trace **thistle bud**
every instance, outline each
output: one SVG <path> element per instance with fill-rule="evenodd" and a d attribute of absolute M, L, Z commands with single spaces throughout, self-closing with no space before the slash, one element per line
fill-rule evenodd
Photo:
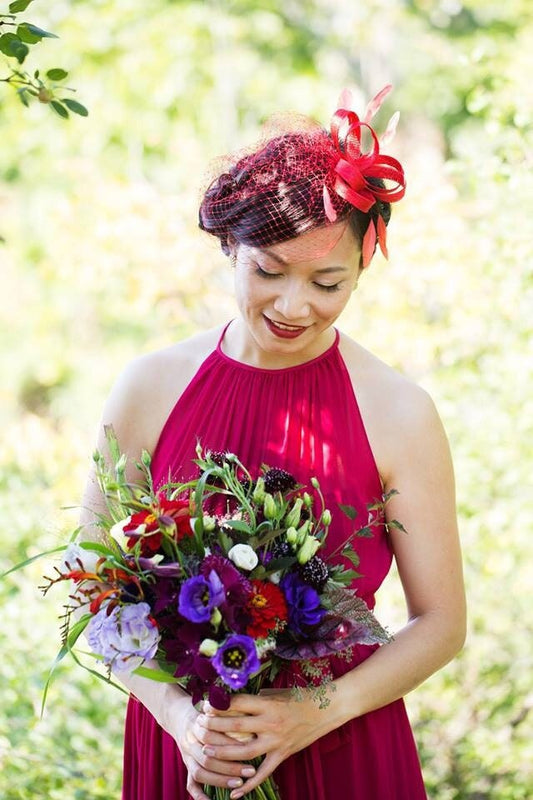
<path fill-rule="evenodd" d="M 213 657 L 216 653 L 218 649 L 218 643 L 214 640 L 207 638 L 201 642 L 199 648 L 199 652 L 203 655 L 209 657 Z"/>
<path fill-rule="evenodd" d="M 270 493 L 265 493 L 263 508 L 264 514 L 267 520 L 271 520 L 275 519 L 278 513 L 278 508 L 276 503 L 273 497 Z"/>
<path fill-rule="evenodd" d="M 265 482 L 263 477 L 259 477 L 254 488 L 252 496 L 254 502 L 258 504 L 262 504 L 264 502 L 266 494 L 265 486 Z"/>
<path fill-rule="evenodd" d="M 300 521 L 302 505 L 303 505 L 303 498 L 297 498 L 294 503 L 292 507 L 285 517 L 285 524 L 289 527 L 297 527 Z"/>
<path fill-rule="evenodd" d="M 330 525 L 332 520 L 332 516 L 330 511 L 329 509 L 325 509 L 322 514 L 321 519 L 322 524 L 326 527 Z"/>
<path fill-rule="evenodd" d="M 298 562 L 302 565 L 307 563 L 316 553 L 320 546 L 320 542 L 316 538 L 312 536 L 307 536 L 307 537 L 297 553 L 297 558 Z"/>

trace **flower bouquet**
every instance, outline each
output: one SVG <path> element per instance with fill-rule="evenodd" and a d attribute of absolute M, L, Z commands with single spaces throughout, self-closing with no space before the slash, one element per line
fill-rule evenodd
<path fill-rule="evenodd" d="M 253 476 L 234 454 L 197 450 L 198 477 L 185 483 L 170 482 L 156 490 L 153 485 L 149 454 L 144 451 L 139 465 L 144 481 L 132 485 L 125 479 L 126 457 L 121 454 L 112 427 L 105 429 L 112 463 L 108 465 L 100 451 L 95 453 L 97 477 L 108 511 L 96 520 L 104 535 L 100 541 L 85 540 L 78 530 L 53 578 L 46 578 L 45 592 L 59 581 L 74 581 L 75 587 L 64 615 L 62 656 L 71 651 L 83 630 L 95 656 L 108 668 L 107 675 L 134 672 L 145 677 L 177 683 L 190 694 L 194 704 L 206 698 L 216 709 L 229 709 L 232 692 L 256 693 L 270 684 L 281 669 L 294 666 L 295 692 L 308 686 L 322 707 L 328 704 L 329 656 L 336 653 L 350 658 L 350 648 L 357 643 L 385 643 L 391 639 L 349 584 L 358 576 L 353 536 L 372 535 L 372 524 L 385 524 L 383 510 L 388 496 L 370 506 L 371 524 L 359 530 L 325 560 L 320 555 L 332 521 L 316 478 L 311 478 L 309 492 L 284 470 L 263 465 L 259 475 Z M 279 796 L 271 777 L 250 794 L 257 800 L 276 800 Z M 206 786 L 204 792 L 217 800 L 229 798 L 229 790 Z M 353 570 L 333 560 L 341 555 L 352 560 Z M 356 511 L 347 505 L 340 508 L 353 520 Z"/>

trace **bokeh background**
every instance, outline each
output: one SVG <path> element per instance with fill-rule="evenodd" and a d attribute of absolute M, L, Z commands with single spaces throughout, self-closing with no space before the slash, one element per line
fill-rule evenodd
<path fill-rule="evenodd" d="M 390 80 L 396 87 L 376 122 L 379 128 L 398 107 L 403 115 L 392 150 L 405 164 L 409 188 L 390 225 L 390 263 L 377 256 L 341 321 L 341 327 L 376 354 L 427 388 L 435 399 L 448 432 L 456 465 L 458 502 L 470 610 L 468 642 L 459 657 L 407 698 L 430 797 L 440 800 L 526 800 L 533 795 L 531 564 L 531 466 L 533 405 L 531 372 L 533 163 L 533 17 L 530 0 L 264 0 L 143 0 L 37 1 L 31 6 L 31 21 L 61 36 L 34 47 L 25 67 L 66 67 L 77 97 L 90 108 L 90 117 L 63 120 L 39 102 L 24 109 L 9 86 L 0 82 L 0 259 L 2 306 L 0 317 L 1 487 L 0 569 L 63 541 L 76 522 L 76 510 L 59 510 L 79 503 L 102 404 L 115 377 L 129 359 L 226 320 L 234 313 L 230 268 L 215 244 L 197 229 L 197 203 L 212 158 L 257 140 L 264 118 L 276 111 L 304 112 L 326 123 L 342 86 L 358 90 L 361 103 Z M 59 589 L 43 599 L 36 586 L 51 564 L 38 562 L 0 582 L 1 618 L 0 797 L 14 799 L 108 800 L 119 797 L 124 696 L 65 660 L 58 669 L 43 720 L 39 718 L 43 685 L 59 644 L 57 616 L 64 597 Z M 397 578 L 392 574 L 381 594 L 377 612 L 394 629 L 405 617 Z"/>

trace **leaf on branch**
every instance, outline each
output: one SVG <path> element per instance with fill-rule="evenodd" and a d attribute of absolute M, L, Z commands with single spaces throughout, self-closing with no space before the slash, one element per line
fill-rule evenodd
<path fill-rule="evenodd" d="M 62 80 L 68 76 L 68 72 L 60 68 L 54 68 L 47 71 L 46 75 L 50 80 L 54 81 L 58 81 Z"/>
<path fill-rule="evenodd" d="M 29 52 L 29 48 L 25 45 L 17 35 L 13 33 L 6 33 L 0 36 L 0 51 L 9 57 L 16 58 L 19 63 L 22 64 Z"/>
<path fill-rule="evenodd" d="M 342 512 L 351 520 L 355 519 L 357 515 L 357 511 L 353 506 L 349 505 L 339 504 L 339 507 Z"/>
<path fill-rule="evenodd" d="M 19 13 L 25 11 L 30 4 L 34 0 L 14 0 L 14 2 L 11 2 L 9 6 L 9 11 L 14 14 Z"/>
<path fill-rule="evenodd" d="M 69 118 L 69 114 L 67 110 L 64 105 L 56 100 L 50 100 L 50 104 L 56 113 L 63 118 Z"/>

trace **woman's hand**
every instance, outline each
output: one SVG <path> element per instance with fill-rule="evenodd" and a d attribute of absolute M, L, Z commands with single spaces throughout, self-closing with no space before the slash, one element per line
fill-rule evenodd
<path fill-rule="evenodd" d="M 261 783 L 289 756 L 305 747 L 338 725 L 327 711 L 319 709 L 318 705 L 308 693 L 301 699 L 295 699 L 290 689 L 266 689 L 257 696 L 240 694 L 232 698 L 231 707 L 228 712 L 218 711 L 205 703 L 203 713 L 198 718 L 196 727 L 198 738 L 204 745 L 203 752 L 218 762 L 228 760 L 249 760 L 265 754 L 264 760 L 254 776 L 241 787 L 237 787 L 230 795 L 233 800 L 242 797 Z M 243 743 L 234 742 L 221 744 L 217 739 L 222 733 L 227 741 L 233 735 L 252 734 L 250 741 Z"/>
<path fill-rule="evenodd" d="M 233 789 L 243 786 L 243 778 L 254 776 L 256 770 L 250 765 L 229 759 L 221 760 L 212 756 L 205 752 L 204 743 L 197 737 L 205 732 L 198 723 L 198 713 L 189 699 L 180 697 L 177 705 L 168 710 L 167 723 L 164 727 L 177 743 L 188 772 L 187 790 L 194 800 L 209 800 L 201 788 L 205 784 Z M 235 742 L 223 733 L 212 733 L 209 740 L 221 749 Z"/>

